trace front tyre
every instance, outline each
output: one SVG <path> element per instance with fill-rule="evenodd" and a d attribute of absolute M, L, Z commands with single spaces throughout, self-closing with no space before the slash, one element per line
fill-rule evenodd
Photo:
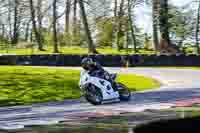
<path fill-rule="evenodd" d="M 121 101 L 129 101 L 131 98 L 131 93 L 127 87 L 121 83 L 117 83 L 118 89 L 118 90 L 120 97 L 119 97 Z"/>
<path fill-rule="evenodd" d="M 94 105 L 98 105 L 102 104 L 103 98 L 101 90 L 97 87 L 93 85 L 88 86 L 85 90 L 85 97 L 87 101 Z"/>

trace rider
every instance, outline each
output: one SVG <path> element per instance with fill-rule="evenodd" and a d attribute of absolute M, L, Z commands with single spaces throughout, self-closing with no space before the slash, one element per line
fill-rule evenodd
<path fill-rule="evenodd" d="M 92 60 L 94 59 L 87 57 L 83 59 L 81 63 L 82 66 L 84 70 L 88 72 L 89 75 L 94 76 L 98 76 L 98 77 L 106 79 L 111 82 L 112 85 L 115 86 L 115 83 L 111 77 L 111 76 L 108 72 L 104 70 L 100 64 Z"/>
<path fill-rule="evenodd" d="M 95 74 L 99 76 L 99 74 L 106 72 L 101 66 L 101 65 L 94 61 L 93 60 L 92 58 L 87 57 L 83 59 L 81 63 L 82 66 L 85 71 L 89 71 L 87 72 L 91 75 L 95 75 Z"/>

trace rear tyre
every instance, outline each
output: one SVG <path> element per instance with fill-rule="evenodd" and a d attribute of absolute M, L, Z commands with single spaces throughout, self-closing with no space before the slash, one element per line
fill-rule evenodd
<path fill-rule="evenodd" d="M 121 83 L 117 83 L 118 89 L 118 90 L 120 97 L 119 97 L 121 101 L 129 101 L 131 98 L 131 93 L 127 87 L 123 84 Z"/>
<path fill-rule="evenodd" d="M 102 104 L 103 98 L 101 90 L 97 87 L 93 85 L 91 85 L 87 87 L 85 91 L 87 91 L 85 93 L 85 97 L 87 101 L 94 105 L 98 105 Z"/>

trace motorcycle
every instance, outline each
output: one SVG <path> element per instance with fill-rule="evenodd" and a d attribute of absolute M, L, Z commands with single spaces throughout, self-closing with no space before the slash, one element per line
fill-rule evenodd
<path fill-rule="evenodd" d="M 131 93 L 125 85 L 121 83 L 119 83 L 115 81 L 117 76 L 117 74 L 114 74 L 104 73 L 103 79 L 102 77 L 92 75 L 92 76 L 86 71 L 82 71 L 80 77 L 79 85 L 81 90 L 82 94 L 88 102 L 94 105 L 100 105 L 106 103 L 124 101 L 129 101 L 131 97 Z"/>

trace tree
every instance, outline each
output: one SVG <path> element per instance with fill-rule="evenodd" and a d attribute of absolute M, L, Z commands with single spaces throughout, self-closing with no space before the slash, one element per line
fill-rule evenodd
<path fill-rule="evenodd" d="M 196 43 L 197 53 L 200 54 L 200 50 L 199 41 L 199 30 L 200 26 L 199 28 L 200 20 L 200 0 L 198 4 L 199 6 L 198 7 L 197 16 L 196 29 L 196 34 L 195 35 L 196 39 Z"/>
<path fill-rule="evenodd" d="M 179 48 L 175 45 L 171 43 L 169 35 L 169 12 L 168 8 L 169 8 L 168 0 L 162 0 L 158 1 L 153 1 L 153 7 L 155 11 L 153 11 L 153 16 L 156 17 L 157 17 L 157 10 L 158 8 L 159 18 L 159 26 L 160 36 L 160 40 L 159 44 L 156 49 L 160 51 L 158 52 L 164 53 L 162 52 L 167 53 L 165 52 L 169 53 L 174 54 L 178 52 L 179 52 Z M 157 27 L 157 18 L 154 18 L 153 21 L 153 26 L 154 32 L 153 30 L 154 45 L 157 45 Z"/>
<path fill-rule="evenodd" d="M 18 13 L 19 1 L 18 0 L 14 0 L 14 21 L 13 28 L 14 26 L 13 30 L 13 34 L 11 42 L 12 44 L 16 44 L 18 41 L 18 27 L 19 23 L 18 25 L 19 20 L 18 16 L 19 18 Z"/>
<path fill-rule="evenodd" d="M 76 28 L 77 24 L 77 0 L 74 0 L 74 3 L 73 14 L 74 12 L 73 17 L 73 35 L 76 36 L 77 30 Z"/>
<path fill-rule="evenodd" d="M 43 47 L 40 34 L 37 29 L 38 29 L 37 26 L 35 18 L 35 12 L 33 0 L 29 0 L 31 16 L 32 25 L 36 40 L 38 45 L 38 49 L 41 51 L 45 51 L 43 48 Z"/>
<path fill-rule="evenodd" d="M 157 52 L 159 43 L 158 32 L 158 27 L 159 13 L 159 0 L 152 0 L 152 16 L 153 24 L 152 22 L 153 26 L 153 36 L 154 48 Z"/>
<path fill-rule="evenodd" d="M 69 29 L 70 25 L 70 19 L 71 5 L 71 0 L 66 0 L 66 4 L 65 7 L 66 5 L 65 10 L 65 35 L 66 41 L 68 45 L 71 45 L 71 40 L 70 27 Z"/>
<path fill-rule="evenodd" d="M 12 4 L 11 0 L 8 0 L 8 10 L 7 8 L 8 14 L 8 21 L 9 27 L 8 25 L 9 29 L 9 36 L 8 34 L 9 38 L 10 42 L 12 39 L 12 27 L 11 20 L 11 16 L 12 8 L 11 10 L 12 6 L 11 8 Z"/>
<path fill-rule="evenodd" d="M 111 47 L 112 45 L 113 29 L 113 25 L 112 18 L 101 18 L 96 20 L 98 32 L 97 37 L 98 44 L 101 46 L 107 46 Z"/>
<path fill-rule="evenodd" d="M 168 15 L 168 0 L 160 0 L 160 12 L 159 16 L 160 28 L 161 39 L 169 45 L 171 44 L 170 41 L 169 34 L 169 30 Z"/>
<path fill-rule="evenodd" d="M 78 20 L 77 19 L 77 0 L 74 0 L 73 7 L 73 25 L 72 38 L 73 45 L 78 43 L 75 43 L 79 41 L 77 41 L 78 37 L 78 29 L 80 30 L 80 28 L 78 28 L 78 22 L 77 24 Z"/>
<path fill-rule="evenodd" d="M 43 3 L 44 0 L 37 0 L 37 13 L 38 27 L 38 33 L 40 37 L 41 42 L 43 43 L 43 34 L 42 33 L 43 25 L 42 21 L 43 23 L 43 15 L 42 11 Z"/>
<path fill-rule="evenodd" d="M 123 39 L 125 34 L 124 33 L 122 29 L 122 27 L 124 19 L 123 16 L 124 18 L 124 0 L 121 0 L 119 13 L 118 14 L 118 18 L 117 22 L 118 20 L 117 31 L 117 42 L 116 42 L 118 47 L 118 51 L 119 50 L 123 49 L 123 43 L 124 43 Z"/>
<path fill-rule="evenodd" d="M 133 2 L 132 4 L 133 1 L 132 0 L 128 0 L 128 26 L 130 26 L 131 31 L 131 35 L 134 48 L 134 51 L 137 52 L 137 48 L 136 44 L 137 46 L 136 39 L 135 32 L 133 24 L 133 21 L 131 13 L 132 13 L 132 6 Z"/>
<path fill-rule="evenodd" d="M 118 0 L 115 0 L 114 3 L 114 17 L 116 18 L 117 17 L 118 7 Z"/>
<path fill-rule="evenodd" d="M 54 51 L 52 52 L 56 53 L 59 53 L 58 46 L 57 30 L 57 0 L 53 0 L 53 37 L 54 47 Z"/>
<path fill-rule="evenodd" d="M 71 4 L 71 0 L 66 0 L 66 4 L 65 15 L 65 33 L 68 34 L 69 34 L 69 30 L 70 18 Z"/>
<path fill-rule="evenodd" d="M 25 37 L 25 41 L 28 42 L 30 33 L 30 22 L 29 20 L 26 24 Z"/>
<path fill-rule="evenodd" d="M 181 47 L 182 47 L 184 40 L 185 40 L 192 37 L 193 36 L 193 32 L 195 28 L 194 23 L 194 16 L 193 18 L 194 11 L 183 8 L 181 8 L 174 6 L 170 5 L 169 12 L 169 32 L 174 35 L 174 39 L 173 37 L 172 39 L 178 40 L 178 46 Z"/>
<path fill-rule="evenodd" d="M 83 0 L 79 0 L 79 4 L 81 12 L 82 19 L 84 27 L 85 32 L 86 34 L 88 46 L 88 52 L 91 53 L 98 53 L 95 48 L 92 38 L 88 23 L 86 14 L 84 5 Z"/>

